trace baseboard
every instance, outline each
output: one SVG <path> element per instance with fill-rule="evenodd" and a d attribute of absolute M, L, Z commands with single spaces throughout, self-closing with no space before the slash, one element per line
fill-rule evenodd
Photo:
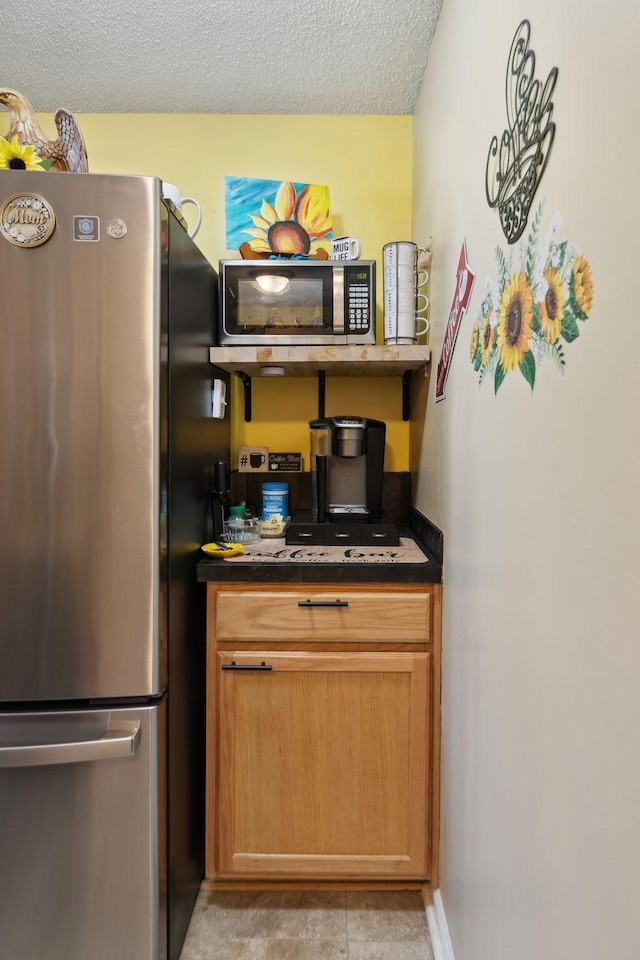
<path fill-rule="evenodd" d="M 433 960 L 455 960 L 442 900 L 439 889 L 433 891 L 429 885 L 424 885 L 423 890 L 423 896 L 433 956 Z"/>
<path fill-rule="evenodd" d="M 212 879 L 204 878 L 201 883 L 200 890 L 209 892 L 220 891 L 262 891 L 275 890 L 279 891 L 290 890 L 321 891 L 325 890 L 338 891 L 421 891 L 423 886 L 419 880 L 396 881 L 342 880 L 292 880 L 282 879 L 278 880 L 268 879 L 257 880 L 245 879 Z"/>

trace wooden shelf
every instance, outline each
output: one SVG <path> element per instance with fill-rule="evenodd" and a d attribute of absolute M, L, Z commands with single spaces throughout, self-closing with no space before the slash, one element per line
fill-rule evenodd
<path fill-rule="evenodd" d="M 263 367 L 282 366 L 286 376 L 303 377 L 323 372 L 328 376 L 399 376 L 408 371 L 413 371 L 426 367 L 430 359 L 430 347 L 423 345 L 381 346 L 300 346 L 210 347 L 210 362 L 230 372 L 243 373 L 250 377 L 263 375 Z"/>
<path fill-rule="evenodd" d="M 421 369 L 425 372 L 430 359 L 430 348 L 425 345 L 410 345 L 394 346 L 298 346 L 210 347 L 210 362 L 220 368 L 235 374 L 242 379 L 244 390 L 244 417 L 247 422 L 251 420 L 252 412 L 251 381 L 254 376 L 274 377 L 269 368 L 280 367 L 283 371 L 274 376 L 306 377 L 315 376 L 318 381 L 318 418 L 324 417 L 325 383 L 326 376 L 394 376 L 402 378 L 402 419 L 409 420 L 409 382 L 414 372 Z"/>

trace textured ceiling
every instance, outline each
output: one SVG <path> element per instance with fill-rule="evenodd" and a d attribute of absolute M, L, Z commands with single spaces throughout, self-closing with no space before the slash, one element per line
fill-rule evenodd
<path fill-rule="evenodd" d="M 37 111 L 52 112 L 63 106 L 74 112 L 253 113 L 346 114 L 412 114 L 442 0 L 232 0 L 38 0 L 15 0 L 4 4 L 2 18 L 3 63 L 0 84 L 26 95 Z"/>

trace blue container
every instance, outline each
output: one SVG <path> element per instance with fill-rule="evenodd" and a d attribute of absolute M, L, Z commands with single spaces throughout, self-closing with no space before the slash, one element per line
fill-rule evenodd
<path fill-rule="evenodd" d="M 266 520 L 273 516 L 279 516 L 285 519 L 288 515 L 289 484 L 282 482 L 266 482 L 262 484 L 262 519 Z"/>

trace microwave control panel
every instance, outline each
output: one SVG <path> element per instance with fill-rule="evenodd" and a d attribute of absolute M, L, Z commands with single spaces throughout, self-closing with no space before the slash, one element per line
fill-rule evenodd
<path fill-rule="evenodd" d="M 361 270 L 351 268 L 346 270 L 345 299 L 345 332 L 349 334 L 356 334 L 368 331 L 370 327 L 372 314 L 371 293 L 371 285 L 369 273 Z"/>

